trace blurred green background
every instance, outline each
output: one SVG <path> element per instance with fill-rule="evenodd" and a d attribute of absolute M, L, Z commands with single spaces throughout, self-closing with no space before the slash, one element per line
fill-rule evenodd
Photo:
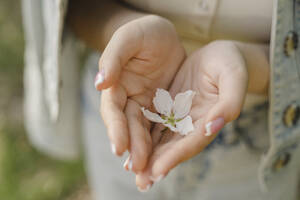
<path fill-rule="evenodd" d="M 22 28 L 21 10 L 20 1 L 12 0 L 1 0 L 0 3 L 0 200 L 80 200 L 85 200 L 90 199 L 82 162 L 67 162 L 57 161 L 41 154 L 31 147 L 26 137 L 23 122 L 23 106 L 22 102 L 23 90 L 22 84 L 23 60 L 23 54 L 24 44 Z"/>

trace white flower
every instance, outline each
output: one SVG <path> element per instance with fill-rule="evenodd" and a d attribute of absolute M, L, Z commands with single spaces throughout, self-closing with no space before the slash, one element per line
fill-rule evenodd
<path fill-rule="evenodd" d="M 162 123 L 172 131 L 177 132 L 182 135 L 186 135 L 190 132 L 194 130 L 194 127 L 192 122 L 192 118 L 188 114 L 190 111 L 192 105 L 192 101 L 195 94 L 196 93 L 190 90 L 183 93 L 178 93 L 173 101 L 168 91 L 161 89 L 157 89 L 156 94 L 153 100 L 153 103 L 156 109 L 159 114 L 153 113 L 143 107 L 141 109 L 145 117 L 149 120 L 158 123 Z"/>

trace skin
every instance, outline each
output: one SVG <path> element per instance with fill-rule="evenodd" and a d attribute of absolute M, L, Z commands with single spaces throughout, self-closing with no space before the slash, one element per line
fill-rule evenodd
<path fill-rule="evenodd" d="M 105 77 L 105 81 L 97 89 L 102 90 L 101 109 L 101 113 L 106 126 L 108 130 L 109 137 L 112 143 L 116 145 L 116 151 L 119 156 L 127 150 L 130 152 L 133 164 L 133 172 L 141 171 L 146 165 L 148 156 L 150 155 L 152 150 L 150 130 L 150 122 L 143 118 L 140 110 L 141 106 L 149 108 L 152 104 L 152 100 L 155 94 L 156 88 L 163 88 L 167 89 L 183 61 L 185 57 L 185 53 L 183 48 L 180 43 L 173 26 L 166 20 L 156 16 L 147 16 L 128 23 L 124 29 L 121 27 L 113 36 L 103 53 L 99 62 L 100 70 L 104 69 Z"/>
<path fill-rule="evenodd" d="M 203 48 L 196 51 L 186 59 L 176 76 L 169 90 L 172 98 L 178 93 L 188 90 L 192 90 L 196 92 L 191 109 L 190 114 L 193 120 L 195 130 L 186 136 L 182 136 L 178 134 L 169 132 L 161 135 L 162 126 L 155 127 L 152 133 L 153 151 L 146 168 L 142 172 L 137 175 L 136 180 L 137 185 L 141 188 L 145 188 L 161 175 L 166 176 L 172 168 L 194 156 L 201 152 L 215 137 L 215 133 L 210 136 L 205 136 L 205 124 L 219 117 L 223 117 L 225 122 L 229 122 L 237 118 L 242 108 L 247 89 L 248 79 L 248 74 L 245 62 L 239 50 L 234 43 L 225 41 L 220 41 L 211 43 Z"/>
<path fill-rule="evenodd" d="M 237 118 L 241 110 L 247 93 L 253 93 L 267 95 L 269 79 L 268 46 L 264 45 L 244 43 L 233 41 L 215 41 L 196 51 L 191 56 L 187 57 L 174 28 L 171 22 L 164 18 L 139 12 L 123 6 L 113 1 L 83 2 L 76 0 L 70 7 L 68 20 L 75 33 L 89 45 L 103 52 L 99 62 L 99 70 L 104 70 L 105 78 L 103 83 L 98 86 L 97 90 L 102 90 L 101 109 L 101 114 L 107 128 L 110 141 L 116 146 L 116 155 L 122 155 L 127 149 L 130 153 L 133 165 L 132 171 L 136 173 L 136 184 L 141 189 L 145 189 L 149 184 L 153 184 L 152 179 L 167 174 L 172 169 L 182 162 L 198 154 L 216 137 L 216 133 L 208 137 L 204 136 L 205 124 L 219 117 L 223 117 L 227 123 Z M 196 92 L 190 114 L 194 122 L 195 132 L 185 137 L 173 133 L 160 134 L 162 126 L 156 126 L 152 129 L 153 125 L 142 114 L 140 110 L 141 105 L 153 111 L 152 101 L 156 88 L 168 89 L 173 97 L 178 93 L 190 89 Z M 81 4 L 86 7 L 77 6 Z"/>

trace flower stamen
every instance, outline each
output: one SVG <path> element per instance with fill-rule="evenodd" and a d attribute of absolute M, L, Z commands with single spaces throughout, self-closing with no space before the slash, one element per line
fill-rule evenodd
<path fill-rule="evenodd" d="M 192 100 L 196 92 L 189 90 L 183 93 L 176 94 L 174 102 L 167 90 L 161 89 L 157 89 L 156 94 L 153 100 L 153 103 L 158 113 L 153 113 L 148 110 L 141 108 L 144 115 L 149 120 L 157 123 L 161 123 L 167 127 L 161 131 L 162 133 L 169 129 L 174 132 L 178 132 L 182 135 L 186 135 L 190 132 L 194 130 L 191 116 L 188 115 L 192 105 Z"/>

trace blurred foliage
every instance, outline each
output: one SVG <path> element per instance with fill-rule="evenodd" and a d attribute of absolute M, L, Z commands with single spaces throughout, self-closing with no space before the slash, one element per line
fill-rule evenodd
<path fill-rule="evenodd" d="M 0 199 L 11 200 L 57 200 L 64 199 L 72 194 L 73 191 L 76 190 L 85 183 L 85 177 L 82 162 L 64 162 L 51 159 L 41 154 L 30 146 L 25 136 L 24 131 L 21 127 L 5 127 L 0 130 L 0 191 Z"/>
<path fill-rule="evenodd" d="M 65 199 L 70 196 L 79 189 L 82 185 L 86 186 L 86 181 L 82 161 L 72 162 L 67 162 L 57 161 L 39 153 L 28 142 L 23 125 L 23 114 L 22 103 L 23 89 L 22 85 L 23 67 L 23 58 L 24 42 L 23 38 L 20 2 L 15 0 L 1 0 L 0 3 L 0 200 L 60 200 Z"/>
<path fill-rule="evenodd" d="M 21 85 L 22 78 L 23 60 L 23 49 L 24 45 L 22 29 L 21 22 L 20 3 L 15 1 L 5 0 L 1 0 L 0 3 L 0 73 L 6 73 L 6 77 L 1 76 L 2 80 L 5 78 L 10 80 L 14 79 L 14 84 L 11 80 L 10 83 L 16 88 L 18 88 L 17 85 Z"/>
<path fill-rule="evenodd" d="M 1 0 L 0 3 L 0 97 L 0 115 L 8 117 L 11 113 L 10 110 L 14 106 L 10 106 L 17 101 L 22 97 L 23 90 L 22 83 L 23 61 L 23 49 L 24 45 L 22 28 L 21 24 L 20 2 L 13 0 Z"/>

